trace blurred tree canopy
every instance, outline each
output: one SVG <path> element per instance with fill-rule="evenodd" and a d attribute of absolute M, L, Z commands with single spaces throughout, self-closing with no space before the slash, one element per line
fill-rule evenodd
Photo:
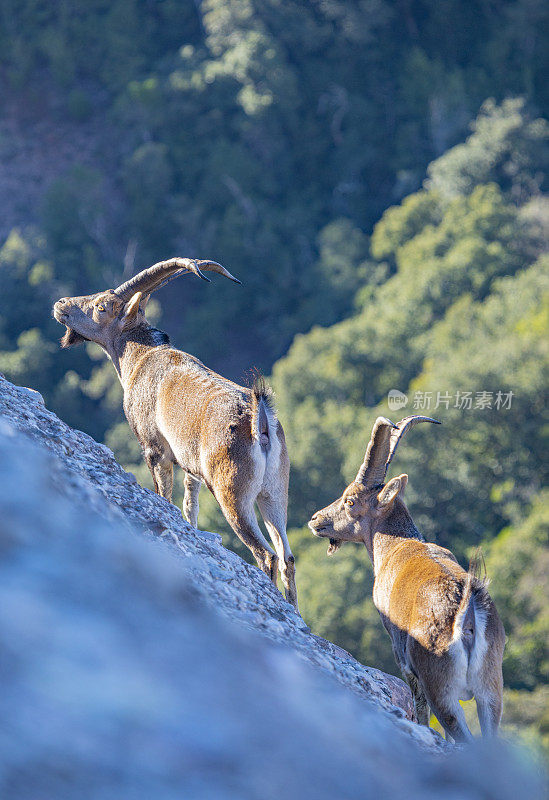
<path fill-rule="evenodd" d="M 93 132 L 93 159 L 78 158 L 49 182 L 34 215 L 0 241 L 0 368 L 10 380 L 37 388 L 60 417 L 113 447 L 119 459 L 150 487 L 150 478 L 122 415 L 120 385 L 112 367 L 93 344 L 58 353 L 59 326 L 50 318 L 51 303 L 60 296 L 99 290 L 162 258 L 177 254 L 218 259 L 245 284 L 177 282 L 150 302 L 147 314 L 168 331 L 174 342 L 237 381 L 252 364 L 271 374 L 292 460 L 289 518 L 304 617 L 311 626 L 373 666 L 396 672 L 390 644 L 371 601 L 372 576 L 365 551 L 347 544 L 331 560 L 303 525 L 313 512 L 335 498 L 355 475 L 377 414 L 390 415 L 386 393 L 397 388 L 409 397 L 403 416 L 416 410 L 442 419 L 442 428 L 414 431 L 400 449 L 393 468 L 410 473 L 407 502 L 425 536 L 451 548 L 464 565 L 475 547 L 483 545 L 491 588 L 509 636 L 504 663 L 509 724 L 549 741 L 547 701 L 547 613 L 546 416 L 549 240 L 548 161 L 547 4 L 539 0 L 508 0 L 435 3 L 431 0 L 262 0 L 110 0 L 87 0 L 79 4 L 5 0 L 0 7 L 0 124 L 19 106 L 22 115 Z M 212 497 L 202 491 L 200 525 L 222 531 L 228 545 L 249 556 L 230 533 Z M 10 146 L 5 127 L 0 128 L 0 154 L 9 159 Z"/>
<path fill-rule="evenodd" d="M 485 169 L 484 152 L 474 135 L 430 165 L 424 188 L 385 212 L 371 235 L 369 263 L 385 263 L 389 277 L 379 285 L 370 282 L 355 295 L 355 313 L 339 323 L 297 337 L 287 355 L 274 365 L 273 380 L 292 455 L 290 521 L 296 526 L 340 494 L 359 468 L 375 416 L 426 412 L 444 422 L 442 429 L 416 429 L 400 449 L 392 469 L 411 475 L 407 498 L 415 520 L 426 537 L 452 549 L 464 565 L 478 544 L 484 546 L 491 590 L 509 635 L 504 664 L 505 683 L 510 690 L 510 724 L 515 731 L 523 729 L 548 744 L 546 681 L 549 595 L 546 563 L 549 556 L 547 508 L 547 433 L 546 394 L 549 360 L 549 257 L 546 252 L 549 205 L 536 182 L 538 160 L 522 158 L 533 130 L 522 118 L 524 137 L 499 148 L 502 160 Z M 326 545 L 310 543 L 306 528 L 294 533 L 304 577 L 300 579 L 302 611 L 324 632 L 367 661 L 375 651 L 377 664 L 392 672 L 390 642 L 380 638 L 381 625 L 356 584 L 371 592 L 373 578 L 365 553 L 348 544 L 329 561 L 319 550 Z M 482 135 L 492 143 L 503 140 L 520 105 L 510 102 L 501 107 L 485 106 L 475 127 L 488 126 Z M 409 403 L 401 413 L 389 411 L 387 395 L 392 388 L 405 392 Z M 521 160 L 525 172 L 514 171 L 518 184 L 507 180 L 499 166 Z M 548 126 L 538 119 L 535 148 L 542 152 Z M 472 183 L 472 174 L 490 179 L 488 183 Z M 520 703 L 532 708 L 521 717 Z"/>
<path fill-rule="evenodd" d="M 428 164 L 462 139 L 485 97 L 521 96 L 543 114 L 549 109 L 546 69 L 549 46 L 542 32 L 549 12 L 541 0 L 446 2 L 367 0 L 262 0 L 165 0 L 161 2 L 88 0 L 77 5 L 36 0 L 5 0 L 0 11 L 0 78 L 30 108 L 54 93 L 59 114 L 80 121 L 99 115 L 109 128 L 98 136 L 96 167 L 77 166 L 57 180 L 45 198 L 42 224 L 48 249 L 65 281 L 70 275 L 80 291 L 118 274 L 129 243 L 139 267 L 180 251 L 219 259 L 244 281 L 243 289 L 205 291 L 189 282 L 163 301 L 171 330 L 214 366 L 228 363 L 238 376 L 250 361 L 266 371 L 286 351 L 296 333 L 308 331 L 313 324 L 337 322 L 351 311 L 358 283 L 381 281 L 385 272 L 362 266 L 362 274 L 340 265 L 359 262 L 365 239 L 384 210 L 419 188 Z M 430 166 L 429 185 L 442 196 L 464 195 L 479 184 L 497 183 L 517 201 L 539 188 L 546 163 L 539 119 L 523 113 L 523 100 L 486 103 L 468 141 Z"/>

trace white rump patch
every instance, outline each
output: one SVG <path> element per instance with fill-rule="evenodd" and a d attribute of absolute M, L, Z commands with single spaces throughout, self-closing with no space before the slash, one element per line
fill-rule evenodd
<path fill-rule="evenodd" d="M 473 596 L 474 628 L 474 641 L 472 649 L 469 655 L 463 639 L 462 625 L 466 615 L 467 608 L 455 619 L 453 641 L 449 651 L 453 658 L 455 666 L 456 689 L 460 700 L 469 700 L 474 695 L 479 684 L 479 676 L 487 648 L 487 643 L 485 634 L 486 628 L 486 611 L 476 603 Z"/>

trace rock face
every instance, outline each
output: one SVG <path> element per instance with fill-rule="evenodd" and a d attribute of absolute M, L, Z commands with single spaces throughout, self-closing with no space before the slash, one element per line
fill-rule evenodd
<path fill-rule="evenodd" d="M 436 734 L 412 723 L 409 693 L 401 681 L 359 664 L 345 651 L 309 632 L 300 618 L 260 571 L 222 547 L 219 535 L 193 530 L 173 505 L 137 485 L 132 475 L 121 470 L 108 449 L 69 427 L 46 409 L 39 394 L 0 379 L 0 660 L 2 721 L 0 732 L 0 797 L 30 800 L 99 799 L 246 798 L 423 798 L 514 798 L 518 789 L 532 800 L 543 795 L 538 777 L 503 745 L 478 745 L 461 752 L 448 749 Z"/>

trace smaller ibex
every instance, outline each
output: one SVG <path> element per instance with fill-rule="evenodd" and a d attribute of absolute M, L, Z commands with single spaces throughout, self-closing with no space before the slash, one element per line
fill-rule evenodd
<path fill-rule="evenodd" d="M 280 568 L 287 599 L 297 608 L 294 560 L 286 534 L 289 461 L 283 430 L 274 410 L 269 392 L 260 379 L 251 390 L 240 386 L 210 370 L 196 358 L 172 347 L 166 334 L 152 327 L 145 319 L 144 308 L 151 294 L 176 276 L 191 272 L 207 281 L 203 271 L 213 271 L 239 283 L 226 269 L 216 262 L 174 257 L 150 267 L 116 288 L 85 296 L 60 299 L 54 306 L 54 318 L 68 328 L 60 343 L 65 347 L 87 340 L 99 344 L 111 359 L 120 379 L 124 393 L 124 410 L 129 424 L 140 443 L 157 492 L 171 501 L 174 464 L 178 464 L 186 471 L 183 509 L 187 520 L 197 527 L 199 487 L 203 481 L 214 495 L 232 529 L 250 549 L 262 570 L 277 584 L 277 573 Z M 271 548 L 258 525 L 254 508 L 256 501 L 275 549 Z"/>
<path fill-rule="evenodd" d="M 450 551 L 435 544 L 426 542 L 415 526 L 401 496 L 409 478 L 404 473 L 385 484 L 386 472 L 401 439 L 411 427 L 420 422 L 438 422 L 422 415 L 404 418 L 397 426 L 382 416 L 375 423 L 363 462 L 355 479 L 335 502 L 313 515 L 308 525 L 315 535 L 330 539 L 328 554 L 333 554 L 345 540 L 365 543 L 374 569 L 373 601 L 392 640 L 394 656 L 412 692 L 418 721 L 428 727 L 430 708 L 451 738 L 464 743 L 472 738 L 459 701 L 475 698 L 483 737 L 495 735 L 500 721 L 503 689 L 502 662 L 505 639 L 504 629 L 483 581 L 476 577 L 474 569 L 463 570 Z"/>

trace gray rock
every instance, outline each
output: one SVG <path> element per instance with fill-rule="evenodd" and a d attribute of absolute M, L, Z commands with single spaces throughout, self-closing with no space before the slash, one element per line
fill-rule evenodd
<path fill-rule="evenodd" d="M 518 790 L 531 800 L 543 797 L 541 779 L 521 754 L 495 743 L 448 751 L 438 735 L 411 722 L 409 694 L 400 680 L 361 665 L 344 650 L 312 634 L 263 574 L 222 547 L 219 536 L 191 529 L 174 506 L 138 486 L 133 476 L 124 472 L 108 449 L 64 424 L 29 393 L 0 378 L 0 704 L 0 797 L 30 800 L 98 799 L 155 800 L 182 798 L 381 798 L 514 798 Z"/>

